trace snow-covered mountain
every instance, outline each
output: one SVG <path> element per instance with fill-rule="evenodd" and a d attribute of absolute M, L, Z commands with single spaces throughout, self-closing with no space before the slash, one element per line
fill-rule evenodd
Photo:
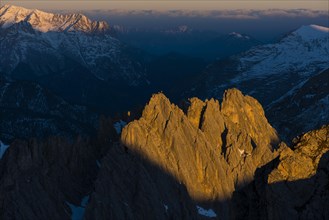
<path fill-rule="evenodd" d="M 117 111 L 123 106 L 128 106 L 130 102 L 122 97 L 130 94 L 136 102 L 139 97 L 135 90 L 149 86 L 146 77 L 146 71 L 139 50 L 130 47 L 113 37 L 108 24 L 103 22 L 93 21 L 80 14 L 72 14 L 66 15 L 47 13 L 36 10 L 31 10 L 19 7 L 6 5 L 0 8 L 0 73 L 8 79 L 17 80 L 29 80 L 40 84 L 66 100 L 73 103 L 92 106 L 97 108 L 108 109 L 113 107 L 113 111 Z"/>
<path fill-rule="evenodd" d="M 143 82 L 144 73 L 140 63 L 135 61 L 129 54 L 124 52 L 126 46 L 105 31 L 110 29 L 108 24 L 104 22 L 92 21 L 83 15 L 77 14 L 62 15 L 42 12 L 38 10 L 31 10 L 14 6 L 4 5 L 0 10 L 0 71 L 4 72 L 8 75 L 21 63 L 29 65 L 36 76 L 52 74 L 65 71 L 67 68 L 67 60 L 72 60 L 89 70 L 97 79 L 109 81 L 114 80 L 119 80 L 131 85 L 137 85 Z"/>
<path fill-rule="evenodd" d="M 247 35 L 244 35 L 240 33 L 236 32 L 233 32 L 229 33 L 229 37 L 230 36 L 234 38 L 243 39 L 249 40 L 251 38 Z"/>
<path fill-rule="evenodd" d="M 324 124 L 329 122 L 329 69 L 327 69 L 306 80 L 300 87 L 297 87 L 275 102 L 268 106 L 267 110 L 269 119 L 281 134 L 285 134 L 284 136 L 287 140 L 291 140 L 294 133 L 300 133 L 321 127 Z"/>
<path fill-rule="evenodd" d="M 328 54 L 329 56 L 329 28 L 314 25 L 304 26 L 289 34 L 276 44 L 271 44 L 255 48 L 243 54 L 239 59 L 240 63 L 239 62 L 238 70 L 244 74 L 238 76 L 233 80 L 239 81 L 257 77 L 258 78 L 265 78 L 271 75 L 275 75 L 287 71 L 297 71 L 302 76 L 307 76 L 312 74 L 312 69 L 323 69 L 327 67 L 329 63 Z"/>
<path fill-rule="evenodd" d="M 48 31 L 60 32 L 64 31 L 68 32 L 79 31 L 87 33 L 100 32 L 105 32 L 109 30 L 109 25 L 104 21 L 92 21 L 88 18 L 82 14 L 64 14 L 66 15 L 49 13 L 41 11 L 34 9 L 33 10 L 15 6 L 11 5 L 5 5 L 0 8 L 0 27 L 5 28 L 17 23 L 24 21 L 30 23 L 33 29 L 37 30 L 41 32 L 50 32 Z"/>
<path fill-rule="evenodd" d="M 302 86 L 308 79 L 329 67 L 329 28 L 313 25 L 306 25 L 288 34 L 276 43 L 258 46 L 240 54 L 219 61 L 209 66 L 191 89 L 194 94 L 202 94 L 209 97 L 217 96 L 224 90 L 231 87 L 237 87 L 243 91 L 256 97 L 266 108 L 270 105 L 289 93 Z M 302 109 L 297 110 L 302 112 Z"/>

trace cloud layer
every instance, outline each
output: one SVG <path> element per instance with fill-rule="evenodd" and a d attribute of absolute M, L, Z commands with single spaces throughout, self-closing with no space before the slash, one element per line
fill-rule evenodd
<path fill-rule="evenodd" d="M 217 10 L 203 11 L 191 10 L 193 11 L 185 10 L 170 10 L 166 11 L 146 10 L 110 10 L 106 11 L 107 15 L 119 15 L 124 16 L 135 15 L 142 16 L 158 16 L 181 17 L 204 17 L 211 18 L 234 19 L 260 19 L 266 17 L 285 17 L 289 18 L 308 17 L 312 18 L 315 17 L 329 16 L 327 11 L 302 9 L 287 9 L 289 10 L 281 9 L 270 9 L 266 10 Z M 99 13 L 105 12 L 105 11 L 96 11 Z"/>

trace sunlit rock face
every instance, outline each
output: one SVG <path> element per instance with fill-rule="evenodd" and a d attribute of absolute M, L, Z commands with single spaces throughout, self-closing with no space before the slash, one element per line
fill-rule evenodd
<path fill-rule="evenodd" d="M 76 219 L 76 215 L 86 220 L 101 219 L 206 219 L 210 218 L 225 219 L 328 219 L 329 194 L 328 190 L 329 170 L 329 126 L 305 134 L 295 139 L 293 147 L 289 147 L 284 143 L 278 144 L 279 139 L 275 131 L 269 124 L 259 103 L 254 99 L 235 89 L 225 91 L 222 103 L 214 99 L 203 101 L 196 98 L 191 98 L 189 107 L 184 111 L 172 103 L 162 93 L 154 95 L 146 106 L 140 119 L 131 122 L 121 131 L 121 143 L 115 142 L 117 138 L 112 119 L 101 118 L 99 131 L 95 140 L 84 138 L 68 141 L 63 138 L 50 138 L 45 140 L 15 141 L 6 148 L 0 162 L 0 219 Z"/>
<path fill-rule="evenodd" d="M 292 148 L 281 143 L 281 151 L 278 157 L 264 166 L 257 169 L 255 176 L 255 180 L 234 193 L 232 200 L 234 205 L 232 217 L 236 219 L 301 219 L 329 219 L 329 191 L 328 187 L 329 179 L 329 126 L 327 125 L 318 130 L 311 131 L 295 139 Z"/>
<path fill-rule="evenodd" d="M 279 155 L 280 162 L 276 167 L 268 176 L 266 191 L 264 198 L 268 202 L 267 213 L 269 219 L 280 219 L 284 218 L 291 219 L 329 219 L 329 191 L 328 187 L 329 181 L 329 159 L 328 155 L 329 145 L 329 126 L 325 126 L 320 129 L 305 134 L 294 142 L 296 142 L 292 149 L 287 148 Z"/>
<path fill-rule="evenodd" d="M 179 108 L 173 104 L 162 94 L 154 95 L 144 110 L 141 118 L 130 123 L 123 129 L 121 139 L 124 145 L 129 149 L 160 167 L 165 171 L 171 174 L 178 180 L 185 184 L 189 194 L 195 201 L 223 201 L 229 199 L 236 188 L 253 180 L 253 176 L 257 167 L 263 165 L 273 159 L 278 154 L 274 149 L 278 139 L 275 130 L 268 124 L 261 106 L 256 100 L 248 96 L 244 96 L 239 90 L 231 89 L 225 92 L 222 104 L 212 99 L 204 102 L 196 98 L 190 100 L 191 104 L 186 114 Z M 227 214 L 228 210 L 222 210 L 223 218 Z"/>

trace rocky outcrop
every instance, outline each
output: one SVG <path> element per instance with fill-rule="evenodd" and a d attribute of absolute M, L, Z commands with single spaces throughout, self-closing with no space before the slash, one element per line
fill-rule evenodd
<path fill-rule="evenodd" d="M 292 149 L 287 148 L 281 153 L 279 158 L 280 162 L 268 176 L 266 192 L 263 196 L 267 202 L 267 215 L 269 219 L 329 219 L 329 213 L 328 209 L 329 205 L 329 191 L 328 187 L 329 181 L 329 126 L 325 126 L 319 130 L 313 131 L 305 134 L 297 140 Z"/>
<path fill-rule="evenodd" d="M 235 205 L 234 218 L 239 219 L 303 219 L 329 219 L 329 213 L 327 208 L 329 205 L 329 191 L 328 187 L 329 173 L 329 126 L 327 125 L 318 130 L 312 131 L 307 133 L 295 140 L 294 146 L 290 148 L 283 144 L 281 153 L 276 159 L 256 171 L 255 181 L 234 193 L 232 201 Z"/>
<path fill-rule="evenodd" d="M 256 100 L 248 96 L 244 96 L 241 92 L 235 89 L 225 91 L 224 99 L 221 105 L 214 99 L 203 102 L 195 98 L 190 100 L 191 104 L 186 113 L 173 104 L 161 93 L 153 96 L 144 110 L 141 118 L 129 124 L 123 129 L 121 137 L 122 143 L 130 150 L 159 167 L 185 185 L 190 196 L 196 201 L 223 201 L 229 199 L 237 186 L 246 184 L 253 180 L 253 175 L 256 168 L 272 160 L 277 153 L 274 149 L 278 138 L 274 129 L 268 124 L 261 106 Z M 228 215 L 227 207 L 217 207 L 222 218 Z"/>
<path fill-rule="evenodd" d="M 95 183 L 95 189 L 90 198 L 90 203 L 86 206 L 85 219 L 178 219 L 197 219 L 197 214 L 195 205 L 193 201 L 189 196 L 184 185 L 179 183 L 173 176 L 164 172 L 160 168 L 136 155 L 127 152 L 123 146 L 115 145 L 108 151 L 106 156 L 102 160 L 98 177 Z"/>
<path fill-rule="evenodd" d="M 78 137 L 75 141 L 68 141 L 61 138 L 49 138 L 45 140 L 16 141 L 12 143 L 0 160 L 0 219 L 70 219 L 74 218 L 93 219 L 205 219 L 209 218 L 228 219 L 329 219 L 327 208 L 329 204 L 328 182 L 329 178 L 328 154 L 329 146 L 329 125 L 295 139 L 293 147 L 289 147 L 284 143 L 278 144 L 279 139 L 275 131 L 267 121 L 262 108 L 256 100 L 235 89 L 225 91 L 222 103 L 214 99 L 203 101 L 193 97 L 185 112 L 171 102 L 162 93 L 154 95 L 146 106 L 140 119 L 130 122 L 121 132 L 121 144 L 117 139 L 112 120 L 102 117 L 100 123 L 100 131 L 95 139 Z"/>

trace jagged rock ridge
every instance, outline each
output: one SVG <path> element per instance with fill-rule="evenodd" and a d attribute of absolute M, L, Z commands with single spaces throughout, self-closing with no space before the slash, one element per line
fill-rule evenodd
<path fill-rule="evenodd" d="M 189 195 L 197 201 L 212 201 L 229 199 L 237 186 L 246 184 L 253 180 L 253 174 L 257 167 L 263 165 L 272 159 L 276 155 L 275 144 L 279 140 L 275 131 L 267 122 L 262 108 L 256 100 L 248 96 L 244 96 L 241 92 L 234 88 L 225 92 L 222 104 L 212 99 L 204 102 L 195 98 L 190 100 L 191 104 L 186 114 L 180 109 L 169 101 L 163 94 L 154 95 L 144 110 L 141 118 L 127 125 L 122 131 L 121 140 L 128 148 L 142 157 L 161 167 L 165 171 L 170 173 L 178 180 L 186 185 Z M 229 213 L 224 207 L 219 207 L 222 218 Z"/>
<path fill-rule="evenodd" d="M 329 133 L 328 125 L 319 130 L 310 132 L 295 140 L 294 145 L 290 148 L 283 143 L 277 144 L 279 140 L 274 129 L 268 124 L 263 110 L 257 101 L 235 89 L 226 90 L 221 104 L 215 99 L 203 101 L 196 98 L 190 99 L 190 105 L 185 112 L 172 103 L 162 94 L 154 95 L 144 110 L 141 118 L 128 124 L 122 131 L 121 140 L 124 145 L 112 142 L 114 129 L 109 122 L 102 118 L 100 131 L 95 140 L 79 138 L 72 143 L 59 138 L 50 138 L 44 141 L 33 140 L 28 142 L 16 141 L 8 148 L 0 162 L 0 219 L 71 219 L 73 212 L 72 205 L 84 210 L 84 219 L 204 219 L 207 212 L 219 219 L 281 219 L 286 217 L 290 219 L 325 218 L 329 216 L 326 209 L 328 202 L 328 165 Z M 81 202 L 82 198 L 87 198 L 85 203 Z"/>
<path fill-rule="evenodd" d="M 235 193 L 232 200 L 235 205 L 235 209 L 234 218 L 239 219 L 315 219 L 329 219 L 328 207 L 329 203 L 329 192 L 328 188 L 329 172 L 329 126 L 327 125 L 320 129 L 309 132 L 294 140 L 294 144 L 291 148 L 283 145 L 280 155 L 274 160 L 256 171 L 255 181 Z"/>
<path fill-rule="evenodd" d="M 0 71 L 12 77 L 14 71 L 22 63 L 27 65 L 25 79 L 32 79 L 33 75 L 40 76 L 62 72 L 68 72 L 72 67 L 69 61 L 71 60 L 86 68 L 100 80 L 126 80 L 128 83 L 136 85 L 144 73 L 141 69 L 140 64 L 123 52 L 126 46 L 116 39 L 112 37 L 110 33 L 106 31 L 109 27 L 105 22 L 95 21 L 93 22 L 85 16 L 80 14 L 73 14 L 67 15 L 47 13 L 37 10 L 32 10 L 14 6 L 6 5 L 0 8 L 0 37 L 1 41 L 0 45 L 1 51 Z M 125 63 L 124 67 L 121 65 Z"/>
<path fill-rule="evenodd" d="M 113 112 L 123 110 L 119 108 L 127 108 L 127 104 L 122 97 L 128 94 L 132 96 L 135 95 L 134 100 L 138 100 L 142 96 L 139 88 L 149 88 L 142 56 L 137 56 L 136 53 L 142 54 L 138 49 L 131 48 L 112 36 L 111 32 L 106 31 L 107 25 L 99 21 L 93 22 L 85 16 L 78 14 L 67 15 L 54 14 L 7 5 L 0 8 L 0 74 L 11 80 L 26 80 L 35 82 L 50 90 L 54 93 L 73 103 L 90 106 L 102 110 L 108 110 L 110 104 Z"/>
<path fill-rule="evenodd" d="M 109 30 L 109 25 L 104 21 L 92 21 L 83 14 L 56 14 L 40 11 L 36 9 L 33 10 L 11 5 L 5 5 L 0 8 L 0 27 L 6 28 L 14 24 L 22 21 L 27 22 L 36 30 L 43 32 L 60 32 L 65 31 L 69 32 L 74 31 L 78 31 L 87 33 L 104 32 Z"/>

